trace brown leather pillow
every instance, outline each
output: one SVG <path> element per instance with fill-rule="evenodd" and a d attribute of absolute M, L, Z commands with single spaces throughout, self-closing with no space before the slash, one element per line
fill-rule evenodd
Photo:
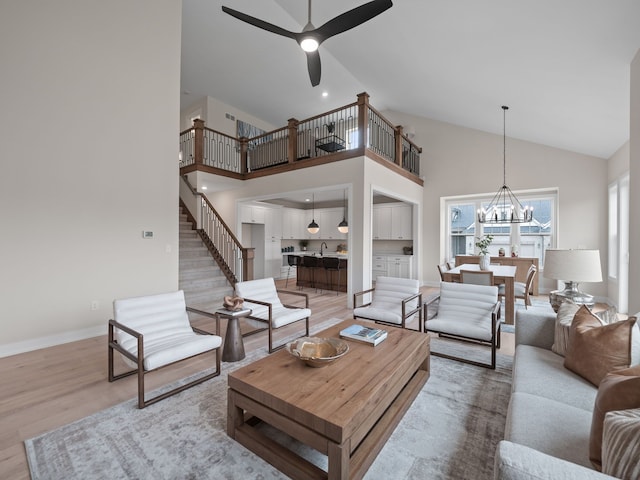
<path fill-rule="evenodd" d="M 631 363 L 631 350 L 632 330 L 636 321 L 635 317 L 608 325 L 602 325 L 601 321 L 583 304 L 575 315 L 570 328 L 569 343 L 564 363 L 565 367 L 597 386 L 608 372 L 629 367 Z"/>
<path fill-rule="evenodd" d="M 593 412 L 589 446 L 589 455 L 592 463 L 596 469 L 601 470 L 602 464 L 602 453 L 603 425 L 606 413 L 610 411 L 623 410 L 635 408 L 640 408 L 640 365 L 610 373 L 600 382 Z"/>

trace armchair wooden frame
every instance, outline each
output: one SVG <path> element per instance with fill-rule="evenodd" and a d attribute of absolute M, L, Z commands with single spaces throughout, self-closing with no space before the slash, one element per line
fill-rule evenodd
<path fill-rule="evenodd" d="M 149 399 L 145 399 L 144 375 L 179 361 L 173 363 L 148 371 L 144 369 L 144 339 L 142 334 L 133 329 L 110 318 L 108 325 L 108 381 L 111 382 L 137 373 L 138 387 L 138 408 L 142 409 L 159 401 L 220 375 L 221 367 L 221 346 L 216 348 L 216 368 L 214 372 L 200 377 L 192 381 Z M 114 328 L 120 329 L 137 339 L 137 355 L 134 355 L 120 346 L 115 338 Z M 114 374 L 114 349 L 137 365 L 135 369 L 119 374 Z M 216 332 L 212 333 L 193 326 L 193 331 L 202 335 L 219 335 L 219 318 L 214 314 L 186 306 L 186 310 L 216 320 Z M 210 350 L 179 360 L 180 361 L 211 352 Z"/>
<path fill-rule="evenodd" d="M 422 293 L 416 293 L 401 300 L 401 324 L 364 317 L 359 317 L 354 314 L 354 318 L 364 318 L 383 324 L 397 327 L 406 328 L 406 321 L 415 314 L 418 313 L 418 331 L 423 332 L 423 318 L 422 297 Z M 358 298 L 360 298 L 367 294 L 371 294 L 375 291 L 375 287 L 359 292 L 353 294 L 353 308 L 365 307 L 369 306 L 373 302 L 363 303 L 361 306 L 357 304 Z M 417 306 L 409 311 L 407 311 L 407 303 L 417 299 Z"/>
<path fill-rule="evenodd" d="M 441 337 L 472 343 L 489 346 L 491 347 L 491 361 L 489 364 L 447 354 L 436 352 L 432 350 L 431 354 L 436 356 L 482 367 L 493 369 L 496 367 L 496 351 L 500 348 L 501 342 L 501 324 L 500 320 L 501 314 L 501 302 L 497 301 L 491 312 L 491 321 L 492 333 L 490 341 L 486 341 L 476 338 L 459 335 L 455 335 L 428 328 L 425 321 L 425 333 L 431 332 L 436 333 Z M 424 304 L 424 311 L 425 318 L 427 318 L 429 306 L 440 300 L 440 295 L 434 297 Z"/>
<path fill-rule="evenodd" d="M 273 348 L 273 304 L 271 303 L 244 297 L 244 301 L 268 307 L 268 320 L 258 317 L 249 315 L 247 318 L 269 324 L 265 327 L 255 329 L 243 335 L 243 337 L 249 336 L 263 331 L 268 330 L 268 341 L 269 353 L 272 353 L 280 349 L 284 348 L 286 343 Z M 301 292 L 297 292 L 293 291 L 276 289 L 276 293 L 280 296 L 280 294 L 284 294 L 305 297 L 305 308 L 309 309 L 309 299 L 308 294 Z M 305 324 L 306 332 L 305 336 L 309 336 L 310 330 L 310 316 L 291 322 L 289 325 L 305 319 Z M 298 306 L 285 304 L 282 305 L 287 308 L 297 309 L 302 308 Z"/>

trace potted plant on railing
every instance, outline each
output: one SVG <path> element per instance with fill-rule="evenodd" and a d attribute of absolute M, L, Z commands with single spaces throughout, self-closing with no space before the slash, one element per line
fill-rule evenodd
<path fill-rule="evenodd" d="M 488 249 L 493 239 L 493 235 L 490 234 L 482 237 L 476 237 L 475 245 L 479 251 L 479 266 L 480 270 L 489 270 L 490 260 L 489 250 Z"/>

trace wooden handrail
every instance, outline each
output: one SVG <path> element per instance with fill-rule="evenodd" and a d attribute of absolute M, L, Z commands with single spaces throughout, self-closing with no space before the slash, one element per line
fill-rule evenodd
<path fill-rule="evenodd" d="M 185 203 L 181 203 L 187 211 L 191 221 L 196 223 L 196 229 L 226 278 L 233 285 L 239 281 L 253 280 L 253 270 L 254 248 L 243 247 L 232 231 L 205 195 L 196 191 L 186 176 L 182 176 L 183 181 L 185 182 L 192 194 L 200 197 L 199 225 L 196 215 L 189 211 Z M 238 272 L 236 262 L 238 258 L 241 262 L 242 271 Z M 236 252 L 240 254 L 239 258 Z"/>
<path fill-rule="evenodd" d="M 298 122 L 301 123 L 308 122 L 314 120 L 324 117 L 329 116 L 334 113 L 340 112 L 341 110 L 345 110 L 358 105 L 358 102 L 353 102 L 355 103 L 348 104 L 334 109 L 317 115 L 312 117 L 307 118 Z"/>

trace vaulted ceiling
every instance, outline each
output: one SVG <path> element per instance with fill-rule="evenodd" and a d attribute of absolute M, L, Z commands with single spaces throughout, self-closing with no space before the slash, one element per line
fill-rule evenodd
<path fill-rule="evenodd" d="M 319 87 L 311 87 L 304 53 L 294 41 L 249 25 L 221 12 L 222 4 L 292 31 L 301 31 L 307 21 L 307 0 L 183 0 L 181 107 L 185 107 L 208 95 L 280 127 L 291 117 L 302 119 L 354 101 L 358 93 L 365 91 L 371 95 L 371 103 L 379 110 L 394 110 L 499 134 L 502 130 L 502 105 L 509 105 L 506 135 L 608 159 L 629 137 L 629 65 L 640 46 L 640 0 L 396 0 L 393 7 L 369 22 L 331 38 L 321 45 L 322 77 Z M 367 0 L 315 0 L 311 20 L 316 27 Z"/>

